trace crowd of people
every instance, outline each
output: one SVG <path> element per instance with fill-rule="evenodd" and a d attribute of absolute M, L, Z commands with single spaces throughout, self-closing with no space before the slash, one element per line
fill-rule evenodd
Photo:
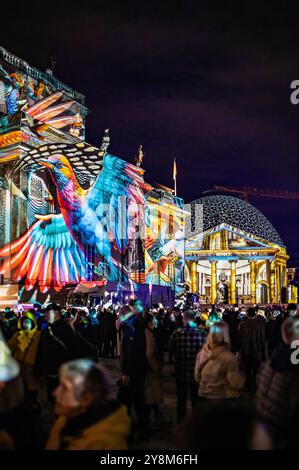
<path fill-rule="evenodd" d="M 160 304 L 146 309 L 137 298 L 117 310 L 98 308 L 63 308 L 53 303 L 42 309 L 33 309 L 19 314 L 8 308 L 0 314 L 0 335 L 3 360 L 0 364 L 0 449 L 97 450 L 122 450 L 149 439 L 153 430 L 163 425 L 163 370 L 173 364 L 177 406 L 176 413 L 177 425 L 172 448 L 187 449 L 279 449 L 292 448 L 295 444 L 295 423 L 299 413 L 299 355 L 295 351 L 299 344 L 299 310 L 295 304 L 262 308 L 251 306 L 245 310 L 237 306 L 227 308 L 193 306 L 165 308 Z M 101 364 L 103 358 L 113 358 L 119 365 L 120 372 L 115 393 L 110 374 Z M 50 419 L 45 419 L 45 405 Z"/>

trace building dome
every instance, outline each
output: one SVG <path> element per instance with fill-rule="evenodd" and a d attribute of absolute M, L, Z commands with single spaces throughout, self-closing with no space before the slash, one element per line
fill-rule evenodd
<path fill-rule="evenodd" d="M 268 219 L 257 209 L 249 203 L 239 198 L 225 195 L 210 195 L 195 200 L 191 202 L 191 234 L 194 229 L 195 223 L 195 217 L 199 216 L 200 209 L 196 210 L 196 204 L 203 204 L 203 229 L 204 231 L 217 226 L 223 223 L 238 228 L 267 241 L 284 247 L 284 245 L 278 233 Z"/>

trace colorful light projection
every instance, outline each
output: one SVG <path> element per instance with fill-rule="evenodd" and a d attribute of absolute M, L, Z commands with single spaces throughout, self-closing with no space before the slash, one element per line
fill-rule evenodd
<path fill-rule="evenodd" d="M 103 162 L 103 167 L 94 184 L 88 189 L 83 189 L 80 185 L 69 161 L 64 155 L 58 154 L 51 156 L 46 160 L 39 160 L 40 166 L 48 169 L 55 187 L 60 214 L 36 215 L 37 220 L 22 237 L 0 250 L 0 255 L 4 260 L 0 273 L 17 281 L 23 280 L 28 291 L 38 284 L 43 291 L 53 287 L 58 290 L 66 284 L 94 279 L 98 280 L 107 279 L 111 281 L 127 281 L 129 277 L 128 263 L 126 257 L 129 247 L 132 254 L 141 240 L 132 236 L 142 222 L 139 207 L 144 207 L 144 193 L 151 188 L 146 185 L 141 177 L 143 170 L 107 153 Z M 139 249 L 138 254 L 141 265 L 143 253 Z"/>
<path fill-rule="evenodd" d="M 182 213 L 173 209 L 176 208 L 167 201 L 162 201 L 149 197 L 146 210 L 146 227 L 145 250 L 145 273 L 146 281 L 156 285 L 172 285 L 182 283 L 182 264 L 184 257 L 184 223 L 182 219 Z"/>
<path fill-rule="evenodd" d="M 6 246 L 0 250 L 0 256 L 6 259 L 1 268 L 1 273 L 6 277 L 11 277 L 14 282 L 23 281 L 25 285 L 25 290 L 32 290 L 37 283 L 41 292 L 45 293 L 52 287 L 58 291 L 66 284 L 71 283 L 78 283 L 86 280 L 86 274 L 87 268 L 83 252 L 78 246 L 72 237 L 61 215 L 51 215 L 45 216 L 40 216 L 36 215 L 37 221 L 32 226 L 24 235 L 14 242 Z"/>
<path fill-rule="evenodd" d="M 62 129 L 75 137 L 83 138 L 84 134 L 84 123 L 76 101 L 65 98 L 64 94 L 60 91 L 53 92 L 52 88 L 42 83 L 37 81 L 23 73 L 13 71 L 8 73 L 1 64 L 0 67 L 0 113 L 4 114 L 1 119 L 0 130 L 7 130 L 15 125 L 20 125 L 20 120 L 27 119 L 27 123 L 36 136 L 45 131 L 45 128 Z M 6 151 L 6 155 L 0 155 L 0 162 L 4 162 L 19 157 L 19 153 Z"/>
<path fill-rule="evenodd" d="M 35 161 L 28 166 L 35 176 L 28 178 L 29 185 L 35 192 L 29 192 L 29 199 L 27 203 L 27 218 L 30 228 L 18 239 L 0 249 L 0 256 L 4 261 L 0 270 L 0 274 L 17 282 L 24 283 L 26 291 L 38 287 L 43 294 L 53 287 L 58 292 L 64 285 L 88 282 L 95 282 L 101 285 L 107 281 L 149 283 L 153 285 L 172 286 L 181 282 L 182 267 L 180 265 L 184 257 L 183 223 L 180 213 L 172 200 L 157 200 L 151 196 L 153 188 L 144 182 L 142 169 L 107 153 L 101 163 L 98 175 L 88 188 L 86 177 L 80 185 L 81 176 L 89 170 L 76 166 L 77 161 L 71 161 L 64 144 L 65 152 L 58 146 L 41 146 L 35 152 Z M 30 200 L 33 194 L 39 194 L 35 185 L 41 180 L 43 184 L 41 191 L 45 200 Z M 87 148 L 86 152 L 93 155 L 94 148 Z M 45 213 L 47 209 L 51 212 L 56 208 L 56 213 Z M 51 148 L 54 153 L 48 157 Z M 51 180 L 52 194 L 49 188 Z M 78 159 L 85 157 L 84 153 Z"/>

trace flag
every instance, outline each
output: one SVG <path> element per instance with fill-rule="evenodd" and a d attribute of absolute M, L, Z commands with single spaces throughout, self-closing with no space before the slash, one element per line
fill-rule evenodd
<path fill-rule="evenodd" d="M 176 180 L 177 172 L 176 159 L 174 159 L 173 168 L 173 172 L 174 188 L 174 194 L 176 197 L 177 193 L 177 185 Z"/>
<path fill-rule="evenodd" d="M 174 159 L 173 166 L 173 180 L 176 180 L 177 172 L 176 159 Z"/>

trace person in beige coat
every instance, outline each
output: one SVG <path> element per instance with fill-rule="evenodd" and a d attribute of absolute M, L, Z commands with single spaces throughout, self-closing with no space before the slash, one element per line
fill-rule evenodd
<path fill-rule="evenodd" d="M 246 379 L 240 371 L 238 361 L 235 355 L 229 349 L 229 333 L 227 324 L 221 321 L 213 324 L 210 328 L 206 343 L 197 356 L 194 373 L 195 379 L 199 384 L 199 396 L 203 398 L 214 400 L 222 400 L 232 398 L 239 398 Z"/>
<path fill-rule="evenodd" d="M 151 313 L 145 316 L 145 326 L 146 348 L 146 355 L 148 366 L 148 370 L 145 382 L 145 403 L 147 406 L 147 412 L 150 414 L 153 409 L 155 423 L 160 420 L 160 413 L 159 406 L 163 401 L 162 376 L 162 366 L 159 358 L 157 346 L 153 331 L 154 331 L 156 319 Z"/>

